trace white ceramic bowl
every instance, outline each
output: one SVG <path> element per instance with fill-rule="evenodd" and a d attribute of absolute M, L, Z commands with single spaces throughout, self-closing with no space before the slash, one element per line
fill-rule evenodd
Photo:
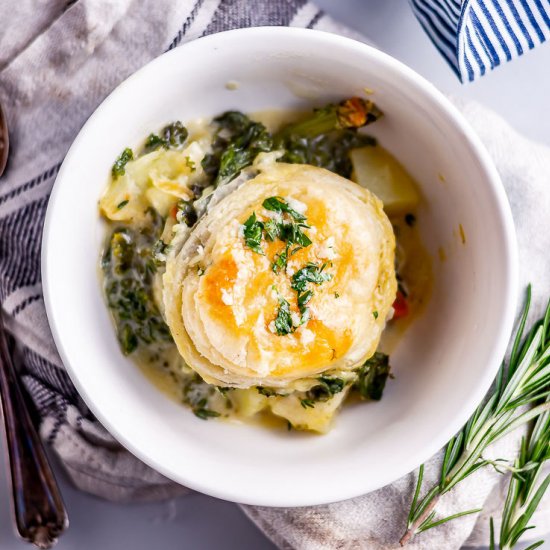
<path fill-rule="evenodd" d="M 499 177 L 483 146 L 457 111 L 432 85 L 392 58 L 359 42 L 322 32 L 288 28 L 257 28 L 226 32 L 194 41 L 157 58 L 120 85 L 103 103 L 84 126 L 64 160 L 50 200 L 43 242 L 43 281 L 48 315 L 56 344 L 71 377 L 89 407 L 120 442 L 143 461 L 174 480 L 202 492 L 233 501 L 270 506 L 295 506 L 325 503 L 357 496 L 392 482 L 430 457 L 461 427 L 489 387 L 505 351 L 513 323 L 516 301 L 516 246 L 511 213 Z M 362 93 L 365 87 L 375 90 L 373 97 L 387 116 L 370 128 L 419 181 L 426 202 L 419 215 L 421 233 L 434 258 L 435 287 L 427 310 L 406 333 L 392 357 L 396 379 L 389 382 L 382 402 L 344 408 L 329 435 L 321 436 L 273 431 L 251 426 L 201 420 L 160 393 L 120 351 L 98 281 L 98 259 L 104 231 L 96 206 L 113 162 L 123 148 L 134 145 L 169 121 L 208 117 L 233 108 L 248 112 L 272 108 L 305 108 Z M 438 247 L 446 249 L 447 261 L 438 261 Z M 464 228 L 467 243 L 461 244 L 459 224 Z M 226 89 L 229 80 L 240 83 L 236 90 Z"/>

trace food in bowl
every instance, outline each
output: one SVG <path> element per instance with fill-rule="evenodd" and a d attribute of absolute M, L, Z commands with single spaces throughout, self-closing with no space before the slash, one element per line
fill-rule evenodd
<path fill-rule="evenodd" d="M 103 286 L 121 347 L 151 378 L 188 406 L 200 419 L 223 418 L 271 421 L 278 419 L 290 429 L 326 432 L 343 402 L 380 399 L 390 372 L 389 352 L 394 341 L 429 297 L 431 264 L 415 225 L 420 196 L 415 184 L 398 162 L 362 129 L 383 115 L 373 102 L 356 97 L 307 113 L 260 113 L 250 116 L 229 110 L 208 122 L 173 123 L 147 138 L 139 155 L 126 148 L 113 165 L 111 179 L 101 199 L 100 212 L 108 222 L 108 235 L 101 262 Z"/>

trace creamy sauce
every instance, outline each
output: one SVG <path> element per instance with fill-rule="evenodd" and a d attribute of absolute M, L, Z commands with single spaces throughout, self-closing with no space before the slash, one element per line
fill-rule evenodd
<path fill-rule="evenodd" d="M 412 226 L 407 224 L 404 217 L 390 218 L 396 235 L 397 248 L 403 251 L 404 260 L 399 267 L 399 275 L 402 279 L 402 283 L 407 292 L 407 300 L 409 311 L 407 316 L 389 321 L 383 333 L 379 348 L 383 352 L 391 355 L 408 327 L 420 316 L 429 300 L 433 286 L 433 277 L 431 257 L 422 242 L 416 221 Z M 412 213 L 416 220 L 416 211 Z"/>

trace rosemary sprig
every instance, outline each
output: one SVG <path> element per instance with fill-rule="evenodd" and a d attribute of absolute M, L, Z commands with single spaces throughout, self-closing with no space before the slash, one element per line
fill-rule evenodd
<path fill-rule="evenodd" d="M 524 424 L 538 418 L 523 456 L 518 459 L 517 468 L 535 478 L 539 469 L 531 466 L 530 458 L 542 458 L 548 451 L 547 439 L 550 386 L 550 301 L 543 318 L 536 322 L 525 338 L 523 337 L 531 300 L 531 289 L 529 285 L 525 305 L 514 341 L 508 367 L 503 363 L 496 378 L 494 388 L 487 401 L 479 405 L 477 409 L 461 431 L 448 442 L 444 455 L 439 483 L 430 488 L 423 498 L 419 499 L 422 487 L 423 465 L 419 471 L 418 480 L 408 519 L 407 529 L 400 541 L 401 546 L 406 545 L 414 535 L 462 516 L 474 513 L 480 510 L 471 510 L 435 520 L 435 508 L 440 498 L 473 473 L 483 467 L 495 463 L 483 458 L 484 451 L 493 443 Z M 521 535 L 539 500 L 533 490 L 534 484 L 514 486 L 508 505 L 509 514 L 503 523 L 506 535 L 510 535 L 510 540 L 517 540 Z M 526 406 L 532 406 L 526 410 L 522 408 Z"/>
<path fill-rule="evenodd" d="M 519 455 L 514 462 L 502 516 L 499 543 L 500 550 L 508 550 L 513 548 L 524 533 L 531 528 L 528 524 L 550 483 L 550 474 L 540 481 L 541 471 L 545 461 L 550 459 L 550 412 L 546 411 L 538 417 L 527 437 L 522 439 Z M 495 548 L 495 537 L 491 519 L 491 527 L 490 548 Z M 543 540 L 531 545 L 527 550 L 532 550 L 543 544 Z M 546 403 L 550 401 L 547 396 Z"/>

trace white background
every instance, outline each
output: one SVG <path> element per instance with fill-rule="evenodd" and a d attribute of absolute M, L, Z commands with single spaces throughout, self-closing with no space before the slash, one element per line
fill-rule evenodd
<path fill-rule="evenodd" d="M 379 47 L 407 64 L 431 81 L 443 91 L 467 99 L 474 99 L 497 111 L 517 129 L 529 137 L 550 145 L 550 43 L 528 53 L 521 59 L 498 69 L 474 84 L 461 85 L 419 26 L 405 0 L 317 0 L 317 4 L 336 18 L 367 36 Z M 200 495 L 193 495 L 158 504 L 140 505 L 115 505 L 80 493 L 70 486 L 60 468 L 56 465 L 66 503 L 70 514 L 71 526 L 58 545 L 59 550 L 130 550 L 171 549 L 210 550 L 271 550 L 275 548 L 241 512 L 236 505 Z M 0 550 L 17 550 L 29 547 L 16 540 L 12 532 L 9 505 L 9 494 L 4 469 L 0 472 Z M 549 543 L 542 548 L 550 549 Z"/>

